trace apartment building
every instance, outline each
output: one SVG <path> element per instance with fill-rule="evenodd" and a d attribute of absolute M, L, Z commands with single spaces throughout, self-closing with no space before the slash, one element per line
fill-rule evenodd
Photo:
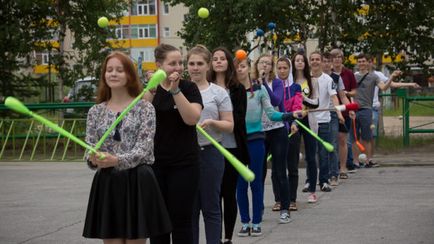
<path fill-rule="evenodd" d="M 115 28 L 116 40 L 107 40 L 112 44 L 114 48 L 122 50 L 130 55 L 131 58 L 140 71 L 145 71 L 151 69 L 155 69 L 154 50 L 160 43 L 167 43 L 179 48 L 183 52 L 186 50 L 183 46 L 183 40 L 177 36 L 177 32 L 182 28 L 182 23 L 185 15 L 189 9 L 181 5 L 172 6 L 159 0 L 138 0 L 132 2 L 128 10 L 120 20 L 120 25 L 111 21 L 111 25 L 115 24 Z M 38 74 L 47 74 L 50 72 L 54 73 L 58 71 L 53 69 L 49 70 L 50 58 L 56 53 L 41 52 L 35 53 L 32 55 L 35 59 L 35 64 L 33 68 L 33 73 Z M 73 40 L 72 33 L 68 30 L 65 38 L 63 50 L 68 53 L 75 52 L 71 48 Z M 48 41 L 53 47 L 59 47 L 59 42 L 57 37 L 53 35 L 53 39 Z"/>

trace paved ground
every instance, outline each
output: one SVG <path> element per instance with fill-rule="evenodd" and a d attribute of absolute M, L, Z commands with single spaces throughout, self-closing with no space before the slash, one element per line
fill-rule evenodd
<path fill-rule="evenodd" d="M 393 243 L 434 243 L 434 153 L 412 155 L 379 156 L 378 160 L 384 167 L 373 169 L 363 169 L 353 175 L 330 193 L 319 193 L 319 200 L 317 204 L 307 204 L 307 196 L 300 191 L 298 201 L 299 211 L 292 213 L 293 222 L 283 225 L 277 223 L 278 214 L 270 210 L 274 202 L 269 179 L 267 179 L 265 190 L 265 210 L 263 226 L 264 235 L 260 237 L 234 238 L 234 243 Z M 0 167 L 0 243 L 100 243 L 100 241 L 83 239 L 81 235 L 89 190 L 93 173 L 82 163 L 29 163 L 1 162 Z M 304 179 L 304 169 L 301 169 L 300 186 Z M 236 233 L 241 226 L 237 222 Z M 202 232 L 201 243 L 205 243 Z M 414 167 L 402 167 L 411 165 Z"/>

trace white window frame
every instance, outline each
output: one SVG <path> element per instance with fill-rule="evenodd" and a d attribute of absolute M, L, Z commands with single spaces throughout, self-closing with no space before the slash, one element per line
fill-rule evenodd
<path fill-rule="evenodd" d="M 157 32 L 155 36 L 151 36 L 151 25 L 144 25 L 146 26 L 137 27 L 137 33 L 138 39 L 150 39 L 157 38 Z M 157 27 L 158 26 L 155 26 L 155 30 Z"/>
<path fill-rule="evenodd" d="M 170 27 L 164 27 L 163 30 L 163 36 L 166 37 L 170 37 Z"/>
<path fill-rule="evenodd" d="M 116 27 L 115 31 L 116 39 L 123 39 L 123 27 L 121 26 L 117 27 Z"/>
<path fill-rule="evenodd" d="M 41 56 L 41 64 L 44 65 L 49 65 L 50 61 L 50 57 L 48 53 L 42 53 Z"/>
<path fill-rule="evenodd" d="M 145 4 L 141 3 L 143 4 L 137 4 L 136 9 L 137 7 L 137 15 L 150 15 L 148 14 L 149 10 L 149 4 Z"/>
<path fill-rule="evenodd" d="M 157 7 L 156 0 L 146 0 L 139 3 L 137 3 L 136 7 L 138 17 L 139 16 L 156 15 L 158 10 Z M 154 10 L 152 14 L 151 11 L 151 5 L 155 6 L 154 7 Z"/>
<path fill-rule="evenodd" d="M 170 5 L 168 3 L 164 3 L 163 8 L 163 15 L 169 15 L 170 11 Z"/>

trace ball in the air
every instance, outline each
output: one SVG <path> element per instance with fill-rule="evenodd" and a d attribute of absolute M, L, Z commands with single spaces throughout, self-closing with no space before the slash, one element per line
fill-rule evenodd
<path fill-rule="evenodd" d="M 357 158 L 359 158 L 359 162 L 365 163 L 367 161 L 367 157 L 366 154 L 363 153 L 358 155 L 360 156 Z"/>
<path fill-rule="evenodd" d="M 204 19 L 208 17 L 209 15 L 209 10 L 207 8 L 201 7 L 200 9 L 199 7 L 198 14 L 199 17 Z"/>
<path fill-rule="evenodd" d="M 241 61 L 247 58 L 247 54 L 244 50 L 240 49 L 236 51 L 235 55 L 238 60 Z"/>
<path fill-rule="evenodd" d="M 102 28 L 106 28 L 108 26 L 109 20 L 105 17 L 100 17 L 97 22 L 98 26 Z"/>

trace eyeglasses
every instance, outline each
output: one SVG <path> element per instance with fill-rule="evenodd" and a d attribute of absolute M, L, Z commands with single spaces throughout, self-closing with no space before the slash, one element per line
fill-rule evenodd
<path fill-rule="evenodd" d="M 341 55 L 337 55 L 333 57 L 334 59 L 343 58 L 343 56 Z"/>
<path fill-rule="evenodd" d="M 113 136 L 113 140 L 117 141 L 121 141 L 121 138 L 120 129 L 122 125 L 122 120 L 116 125 L 115 130 L 115 132 Z M 117 113 L 116 117 L 117 119 L 120 115 L 120 111 L 119 113 Z"/>
<path fill-rule="evenodd" d="M 266 61 L 259 61 L 258 64 L 265 65 L 270 65 L 273 63 Z"/>

